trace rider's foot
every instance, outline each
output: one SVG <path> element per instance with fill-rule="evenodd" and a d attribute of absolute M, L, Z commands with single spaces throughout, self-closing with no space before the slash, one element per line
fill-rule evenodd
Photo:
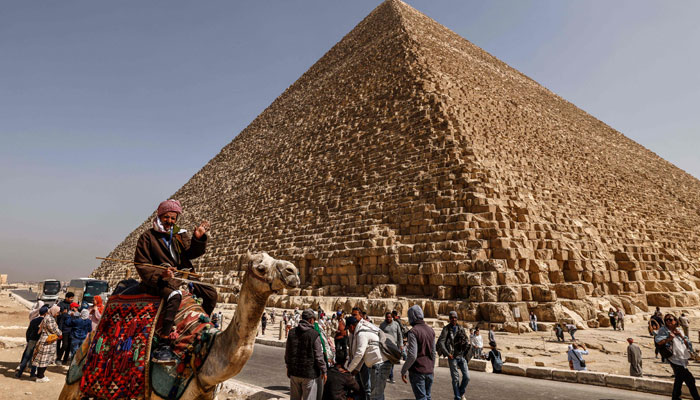
<path fill-rule="evenodd" d="M 173 353 L 169 344 L 164 343 L 159 345 L 159 346 L 153 353 L 152 357 L 152 361 L 156 363 L 176 363 L 176 355 Z"/>

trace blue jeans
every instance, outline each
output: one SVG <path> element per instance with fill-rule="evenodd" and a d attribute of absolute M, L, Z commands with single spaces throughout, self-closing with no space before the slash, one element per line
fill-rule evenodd
<path fill-rule="evenodd" d="M 386 362 L 380 363 L 375 364 L 371 369 L 371 374 L 372 378 L 371 385 L 371 400 L 384 400 L 384 393 L 387 379 L 391 370 L 393 369 L 393 364 L 387 360 Z"/>
<path fill-rule="evenodd" d="M 433 374 L 422 374 L 411 371 L 409 371 L 409 380 L 411 384 L 412 389 L 415 396 L 416 400 L 431 400 L 431 389 L 433 381 Z"/>
<path fill-rule="evenodd" d="M 360 398 L 366 400 L 370 400 L 371 396 L 372 388 L 371 375 L 371 370 L 362 361 L 362 366 L 358 375 L 360 379 Z"/>
<path fill-rule="evenodd" d="M 531 320 L 530 322 L 530 326 L 532 330 L 536 332 L 537 330 L 537 324 L 536 322 Z"/>
<path fill-rule="evenodd" d="M 18 371 L 15 373 L 20 377 L 27 366 L 28 366 L 32 359 L 35 346 L 38 341 L 32 340 L 28 341 L 22 356 Z M 31 371 L 30 375 L 33 376 L 36 374 L 36 367 L 31 366 Z"/>
<path fill-rule="evenodd" d="M 448 361 L 455 400 L 460 400 L 465 392 L 470 379 L 467 361 L 462 357 L 456 357 Z M 459 374 L 460 370 L 462 374 L 462 378 L 460 383 L 460 378 Z"/>

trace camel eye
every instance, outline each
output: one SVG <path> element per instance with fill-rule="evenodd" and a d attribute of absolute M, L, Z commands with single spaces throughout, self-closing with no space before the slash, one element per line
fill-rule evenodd
<path fill-rule="evenodd" d="M 261 273 L 264 273 L 265 271 L 265 267 L 261 264 L 260 264 L 256 266 L 256 270 Z"/>

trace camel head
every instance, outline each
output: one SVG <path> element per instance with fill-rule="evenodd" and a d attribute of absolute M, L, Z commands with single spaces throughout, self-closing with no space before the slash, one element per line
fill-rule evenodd
<path fill-rule="evenodd" d="M 300 284 L 300 279 L 298 273 L 298 269 L 290 262 L 282 260 L 278 260 L 270 256 L 265 252 L 254 254 L 248 252 L 247 255 L 249 264 L 247 274 L 250 274 L 253 279 L 252 281 L 261 292 L 275 293 L 284 288 L 297 288 Z"/>

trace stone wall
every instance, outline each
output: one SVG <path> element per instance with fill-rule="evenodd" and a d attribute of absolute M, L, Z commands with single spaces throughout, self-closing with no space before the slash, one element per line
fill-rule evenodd
<path fill-rule="evenodd" d="M 286 295 L 328 296 L 337 300 L 350 295 L 376 298 L 425 298 L 459 307 L 469 319 L 501 320 L 515 307 L 538 312 L 542 321 L 566 317 L 570 310 L 593 326 L 601 307 L 589 298 L 600 298 L 634 312 L 652 305 L 698 305 L 700 182 L 439 24 L 397 0 L 384 2 L 315 64 L 173 196 L 184 203 L 183 227 L 206 217 L 213 222 L 210 248 L 196 264 L 212 282 L 235 285 L 240 281 L 242 257 L 246 251 L 263 251 L 294 262 L 300 268 L 303 287 Z M 110 257 L 131 258 L 137 236 L 151 225 L 147 220 L 111 253 Z M 126 275 L 129 267 L 104 262 L 93 274 L 114 281 Z M 223 292 L 222 301 L 235 301 L 235 295 Z"/>

